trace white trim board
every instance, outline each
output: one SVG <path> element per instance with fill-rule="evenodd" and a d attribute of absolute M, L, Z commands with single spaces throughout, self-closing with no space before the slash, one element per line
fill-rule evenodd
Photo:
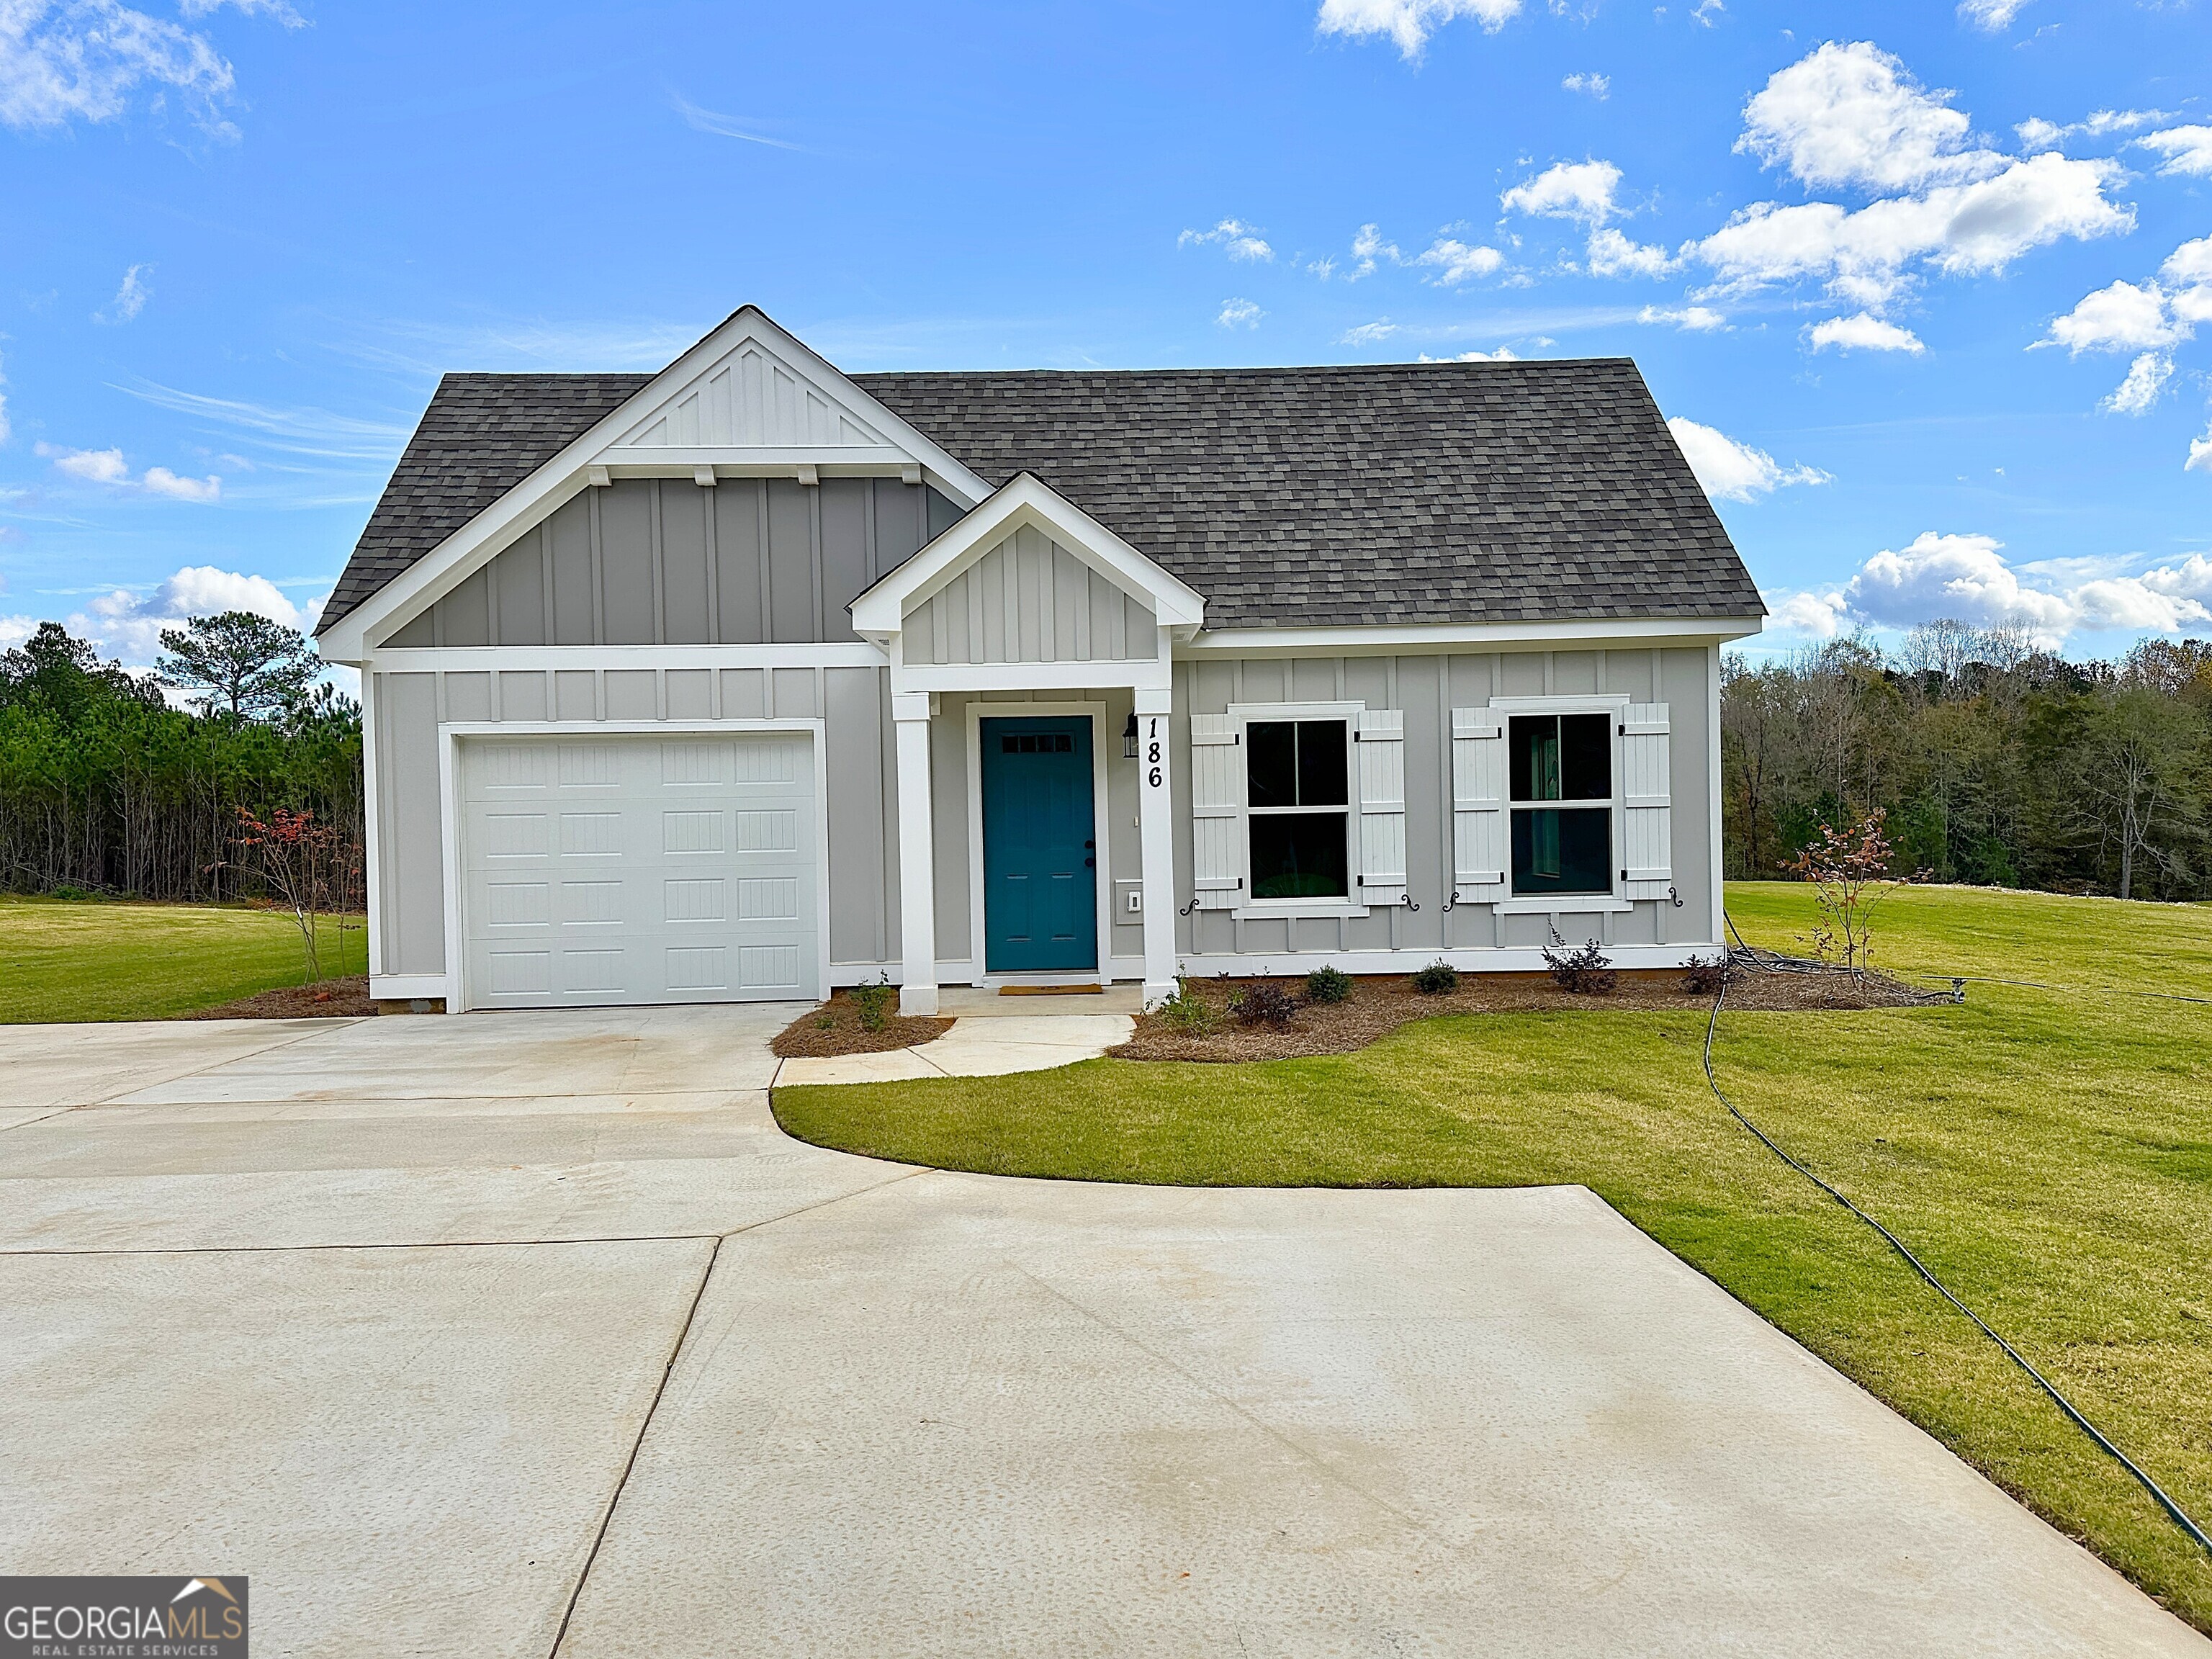
<path fill-rule="evenodd" d="M 378 647 L 367 659 L 368 672 L 456 672 L 635 670 L 886 667 L 890 662 L 885 652 L 866 641 L 749 644 L 502 646 Z"/>
<path fill-rule="evenodd" d="M 1610 643 L 1705 647 L 1758 634 L 1764 624 L 1762 617 L 1656 618 L 1573 619 L 1527 623 L 1357 625 L 1323 627 L 1236 628 L 1202 631 L 1176 646 L 1176 657 L 1412 654 L 1436 652 L 1476 652 L 1597 647 Z"/>
<path fill-rule="evenodd" d="M 749 732 L 811 735 L 814 775 L 817 946 L 817 1000 L 827 1000 L 830 988 L 829 811 L 825 719 L 810 717 L 792 719 L 643 720 L 440 721 L 437 735 L 446 961 L 446 992 L 414 994 L 446 995 L 447 1012 L 466 1012 L 470 1006 L 465 975 L 465 942 L 458 792 L 459 744 L 469 738 L 530 739 L 563 736 L 650 738 L 674 734 L 739 735 Z"/>
<path fill-rule="evenodd" d="M 964 704 L 967 773 L 970 951 L 967 982 L 977 988 L 1011 982 L 1081 982 L 1107 973 L 1113 960 L 1109 950 L 1113 924 L 1107 772 L 1103 740 L 1108 735 L 1109 706 L 1100 702 L 1000 702 L 972 700 Z M 987 719 L 1022 719 L 1041 717 L 1089 717 L 1092 726 L 1095 907 L 1097 933 L 1094 968 L 1088 973 L 994 974 L 988 970 L 981 771 L 981 723 Z"/>
<path fill-rule="evenodd" d="M 1181 953 L 1179 971 L 1202 978 L 1226 972 L 1241 976 L 1298 977 L 1325 965 L 1353 975 L 1407 975 L 1441 959 L 1465 973 L 1527 973 L 1546 971 L 1541 946 L 1430 946 L 1417 948 L 1228 953 Z M 1604 946 L 1612 967 L 1628 969 L 1663 969 L 1685 967 L 1690 957 L 1708 954 L 1715 948 L 1713 941 Z"/>

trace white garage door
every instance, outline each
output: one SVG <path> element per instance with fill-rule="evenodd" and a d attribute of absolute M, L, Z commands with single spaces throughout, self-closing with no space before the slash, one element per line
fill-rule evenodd
<path fill-rule="evenodd" d="M 666 737 L 470 738 L 459 748 L 466 1003 L 474 1007 L 503 1007 L 812 998 L 819 981 L 813 744 L 807 736 L 672 734 Z"/>

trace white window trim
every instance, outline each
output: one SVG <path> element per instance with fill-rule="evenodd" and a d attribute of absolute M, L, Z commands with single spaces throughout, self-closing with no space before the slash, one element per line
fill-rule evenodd
<path fill-rule="evenodd" d="M 1633 698 L 1618 694 L 1559 695 L 1492 697 L 1487 707 L 1504 721 L 1506 742 L 1510 744 L 1510 716 L 1601 713 L 1609 717 L 1609 852 L 1607 890 L 1602 894 L 1517 896 L 1512 892 L 1512 818 L 1516 809 L 1534 804 L 1516 802 L 1511 796 L 1510 747 L 1504 810 L 1506 813 L 1506 896 L 1493 902 L 1499 914 L 1536 914 L 1561 915 L 1633 911 L 1633 902 L 1620 895 L 1620 871 L 1625 849 L 1625 802 L 1622 796 L 1621 727 Z M 1561 805 L 1595 805 L 1587 801 Z"/>
<path fill-rule="evenodd" d="M 1372 908 L 1358 900 L 1360 799 L 1357 759 L 1352 748 L 1358 717 L 1369 710 L 1364 702 L 1231 703 L 1224 712 L 1237 723 L 1241 756 L 1238 775 L 1243 782 L 1237 815 L 1237 847 L 1242 866 L 1242 893 L 1252 893 L 1249 789 L 1249 728 L 1250 724 L 1313 720 L 1341 720 L 1346 725 L 1346 802 L 1345 805 L 1347 893 L 1343 898 L 1244 899 L 1228 911 L 1235 920 L 1356 918 L 1368 915 Z"/>

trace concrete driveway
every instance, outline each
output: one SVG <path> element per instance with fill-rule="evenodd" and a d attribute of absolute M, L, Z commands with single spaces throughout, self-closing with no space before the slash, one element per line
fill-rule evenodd
<path fill-rule="evenodd" d="M 1582 1188 L 1369 1193 L 1104 1188 L 921 1172 L 822 1152 L 783 1138 L 766 1110 L 767 1040 L 792 1011 L 755 1008 L 0 1030 L 0 1571 L 242 1572 L 252 1579 L 258 1655 L 1200 1654 L 2194 1654 L 2209 1645 L 1915 1431 L 1638 1234 Z"/>

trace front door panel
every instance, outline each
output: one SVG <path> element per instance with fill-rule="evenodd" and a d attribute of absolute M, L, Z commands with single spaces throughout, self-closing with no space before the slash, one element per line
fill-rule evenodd
<path fill-rule="evenodd" d="M 1097 968 L 1097 877 L 1091 720 L 1086 717 L 984 719 L 980 726 L 987 972 L 1095 971 Z"/>

